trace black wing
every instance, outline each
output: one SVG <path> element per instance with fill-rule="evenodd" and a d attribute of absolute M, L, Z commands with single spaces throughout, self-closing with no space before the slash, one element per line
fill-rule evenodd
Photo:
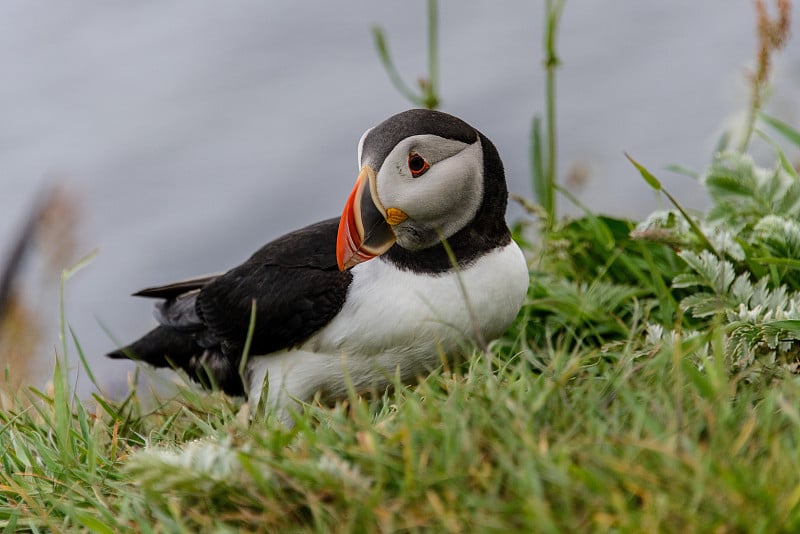
<path fill-rule="evenodd" d="M 296 345 L 324 326 L 336 315 L 343 305 L 352 276 L 349 271 L 339 272 L 335 253 L 338 219 L 329 219 L 283 236 L 266 245 L 240 266 L 217 278 L 200 290 L 196 303 L 197 315 L 209 331 L 226 345 L 240 349 L 243 347 L 251 317 L 252 303 L 256 304 L 255 328 L 251 348 L 251 354 L 266 354 Z"/>
<path fill-rule="evenodd" d="M 243 264 L 222 275 L 201 278 L 140 291 L 139 295 L 167 299 L 157 306 L 157 316 L 160 326 L 129 346 L 109 354 L 113 358 L 129 357 L 142 360 L 159 367 L 174 366 L 182 368 L 194 379 L 209 386 L 209 380 L 228 393 L 241 395 L 244 391 L 238 371 L 255 301 L 255 327 L 249 354 L 266 354 L 297 345 L 328 323 L 342 307 L 352 276 L 349 271 L 339 272 L 335 254 L 338 219 L 329 219 L 285 235 L 265 245 Z"/>

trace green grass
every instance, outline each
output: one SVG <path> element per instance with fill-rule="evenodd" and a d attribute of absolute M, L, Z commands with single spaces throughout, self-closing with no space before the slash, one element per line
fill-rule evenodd
<path fill-rule="evenodd" d="M 649 352 L 640 352 L 643 328 L 632 328 L 629 338 L 599 348 L 564 338 L 550 347 L 528 347 L 525 340 L 505 338 L 494 345 L 493 356 L 477 355 L 461 368 L 436 373 L 414 388 L 401 388 L 373 402 L 356 399 L 332 409 L 310 406 L 291 431 L 270 420 L 246 424 L 226 397 L 183 390 L 179 397 L 145 413 L 134 396 L 116 404 L 99 399 L 91 410 L 57 387 L 51 394 L 38 393 L 29 407 L 20 406 L 1 412 L 0 525 L 8 530 L 55 531 L 59 530 L 184 532 L 201 531 L 393 532 L 398 530 L 440 532 L 575 531 L 796 531 L 800 526 L 800 380 L 779 368 L 748 383 L 726 371 L 722 328 L 707 331 L 711 351 L 700 369 L 688 356 L 696 350 L 689 341 L 666 343 Z"/>

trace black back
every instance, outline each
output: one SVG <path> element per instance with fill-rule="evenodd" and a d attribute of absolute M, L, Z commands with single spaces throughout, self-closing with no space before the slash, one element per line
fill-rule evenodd
<path fill-rule="evenodd" d="M 221 339 L 225 350 L 242 350 L 247 333 L 254 298 L 256 305 L 256 323 L 251 348 L 251 354 L 265 354 L 297 345 L 330 321 L 342 307 L 352 275 L 349 271 L 339 272 L 335 252 L 339 219 L 329 219 L 278 238 L 257 251 L 246 262 L 211 282 L 200 291 L 195 305 L 198 316 L 208 329 Z"/>
<path fill-rule="evenodd" d="M 138 292 L 147 296 L 170 297 L 157 306 L 157 317 L 161 325 L 133 344 L 108 354 L 113 358 L 129 358 L 144 361 L 158 367 L 175 366 L 184 370 L 193 379 L 207 385 L 215 384 L 228 394 L 241 395 L 245 393 L 239 370 L 252 313 L 252 303 L 255 302 L 255 324 L 250 351 L 253 355 L 265 354 L 296 346 L 328 323 L 342 307 L 352 275 L 349 271 L 339 272 L 335 254 L 338 219 L 328 219 L 276 239 L 260 249 L 241 265 L 216 278 L 202 279 L 203 287 L 184 282 L 188 292 L 176 294 L 175 284 Z"/>

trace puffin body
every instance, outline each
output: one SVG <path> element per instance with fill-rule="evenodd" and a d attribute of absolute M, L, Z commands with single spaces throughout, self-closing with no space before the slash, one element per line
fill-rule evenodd
<path fill-rule="evenodd" d="M 108 354 L 113 358 L 132 358 L 160 367 L 181 367 L 193 379 L 231 394 L 247 396 L 253 406 L 262 398 L 289 425 L 292 403 L 311 400 L 317 393 L 325 403 L 346 398 L 349 386 L 360 392 L 385 389 L 398 376 L 407 384 L 478 341 L 491 340 L 503 333 L 517 315 L 528 289 L 528 269 L 521 250 L 511 239 L 505 220 L 507 192 L 502 164 L 494 146 L 486 137 L 460 119 L 437 111 L 411 110 L 396 115 L 364 133 L 359 143 L 359 177 L 340 218 L 326 220 L 285 235 L 265 245 L 241 265 L 225 273 L 142 290 L 135 295 L 163 299 L 155 306 L 159 326 L 131 345 Z M 244 352 L 251 320 L 255 322 L 247 356 Z"/>

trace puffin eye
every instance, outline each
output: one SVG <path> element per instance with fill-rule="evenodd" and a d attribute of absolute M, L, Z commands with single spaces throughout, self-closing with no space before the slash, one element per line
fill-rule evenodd
<path fill-rule="evenodd" d="M 418 154 L 411 152 L 408 157 L 408 167 L 413 177 L 417 177 L 422 175 L 428 170 L 430 166 L 424 158 Z"/>

